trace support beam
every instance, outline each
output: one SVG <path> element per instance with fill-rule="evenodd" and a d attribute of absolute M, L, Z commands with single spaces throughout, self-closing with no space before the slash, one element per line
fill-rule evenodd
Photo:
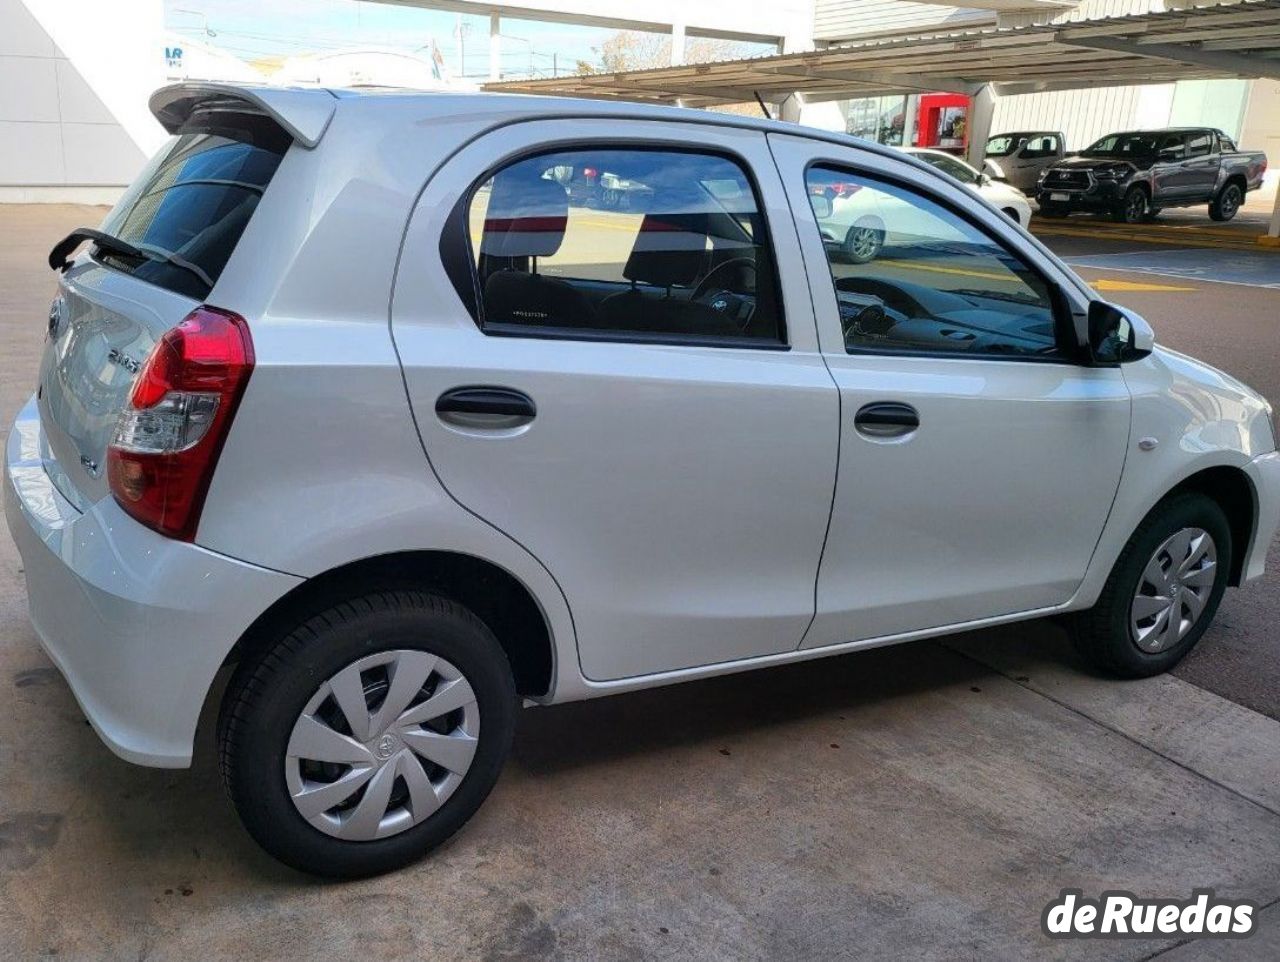
<path fill-rule="evenodd" d="M 863 85 L 873 85 L 906 91 L 944 91 L 972 95 L 980 85 L 961 78 L 836 67 L 819 67 L 786 64 L 773 66 L 762 66 L 761 70 L 768 73 L 813 80 L 842 82 L 847 81 Z"/>
<path fill-rule="evenodd" d="M 1244 77 L 1264 77 L 1280 79 L 1280 61 L 1258 57 L 1253 57 L 1222 51 L 1212 51 L 1194 47 L 1172 44 L 1141 44 L 1131 41 L 1101 36 L 1073 39 L 1070 31 L 1062 31 L 1056 38 L 1058 43 L 1091 49 L 1107 50 L 1137 56 L 1146 57 L 1202 66 L 1213 70 Z"/>

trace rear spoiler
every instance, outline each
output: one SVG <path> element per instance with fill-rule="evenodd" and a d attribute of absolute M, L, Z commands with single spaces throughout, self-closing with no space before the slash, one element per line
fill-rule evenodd
<path fill-rule="evenodd" d="M 316 146 L 332 118 L 337 101 L 330 91 L 320 88 L 287 88 L 203 82 L 183 82 L 161 88 L 150 96 L 149 107 L 154 116 L 169 133 L 175 133 L 199 109 L 216 109 L 263 114 L 273 119 L 300 145 L 309 149 Z"/>

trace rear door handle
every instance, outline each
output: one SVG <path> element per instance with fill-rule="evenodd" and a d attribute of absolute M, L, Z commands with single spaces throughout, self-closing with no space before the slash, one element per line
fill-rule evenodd
<path fill-rule="evenodd" d="M 444 392 L 437 400 L 435 407 L 438 416 L 445 422 L 466 428 L 499 429 L 515 427 L 528 423 L 536 416 L 537 410 L 533 400 L 523 392 L 510 388 L 490 386 L 463 386 Z"/>
<path fill-rule="evenodd" d="M 854 420 L 856 430 L 865 437 L 872 439 L 888 439 L 906 436 L 918 429 L 919 423 L 918 411 L 904 402 L 872 402 L 857 410 Z"/>

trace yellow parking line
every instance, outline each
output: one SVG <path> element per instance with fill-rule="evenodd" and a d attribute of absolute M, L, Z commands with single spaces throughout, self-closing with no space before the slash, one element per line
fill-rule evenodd
<path fill-rule="evenodd" d="M 1006 282 L 1018 282 L 1018 278 L 1010 274 L 1000 274 L 957 268 L 944 267 L 912 261 L 901 260 L 894 258 L 879 258 L 876 263 L 884 263 L 910 269 L 954 275 L 959 275 Z"/>
<path fill-rule="evenodd" d="M 1176 286 L 1102 278 L 1091 282 L 1091 286 L 1100 291 L 1129 292 L 1194 292 L 1196 288 L 1190 287 Z"/>
<path fill-rule="evenodd" d="M 1253 250 L 1264 249 L 1252 239 L 1243 238 L 1235 242 L 1227 242 L 1221 238 L 1198 238 L 1194 233 L 1177 236 L 1150 235 L 1138 232 L 1101 231 L 1055 227 L 1048 228 L 1040 224 L 1033 224 L 1033 233 L 1038 236 L 1057 236 L 1129 241 L 1133 242 L 1189 248 L 1199 248 L 1225 250 Z"/>

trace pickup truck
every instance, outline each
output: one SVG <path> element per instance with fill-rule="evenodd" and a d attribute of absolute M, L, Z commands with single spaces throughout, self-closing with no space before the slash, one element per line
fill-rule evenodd
<path fill-rule="evenodd" d="M 1110 212 L 1119 222 L 1136 223 L 1154 218 L 1163 208 L 1207 204 L 1210 217 L 1217 222 L 1233 219 L 1249 190 L 1260 187 L 1268 161 L 1262 152 L 1239 151 L 1233 141 L 1219 130 L 1210 128 L 1177 128 L 1108 134 L 1078 154 L 1054 165 L 1042 173 L 1036 195 L 1043 217 L 1063 217 L 1075 211 Z"/>
<path fill-rule="evenodd" d="M 984 152 L 984 165 L 994 179 L 1003 181 L 1029 195 L 1036 195 L 1040 172 L 1055 165 L 1066 156 L 1064 134 L 1057 131 L 1021 131 L 995 135 L 988 139 Z"/>

